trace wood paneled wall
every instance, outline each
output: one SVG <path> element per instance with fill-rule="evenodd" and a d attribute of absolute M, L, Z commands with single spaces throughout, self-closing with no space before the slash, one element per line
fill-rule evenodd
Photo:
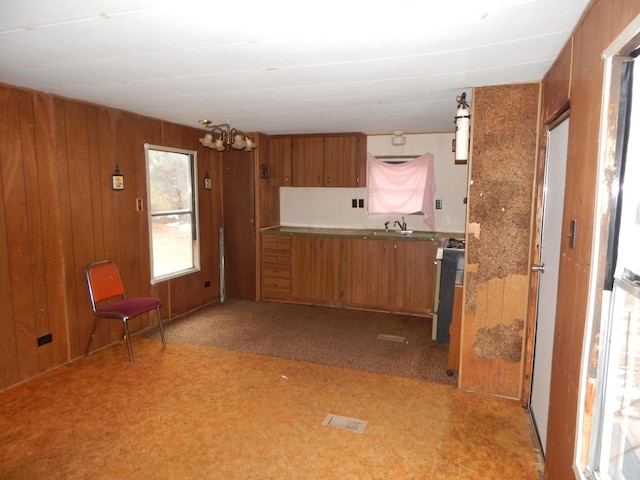
<path fill-rule="evenodd" d="M 543 80 L 542 122 L 546 128 L 569 106 L 570 124 L 567 160 L 567 181 L 565 193 L 562 237 L 568 233 L 571 219 L 578 221 L 574 248 L 570 248 L 567 241 L 562 242 L 560 256 L 558 299 L 556 317 L 551 382 L 550 405 L 547 436 L 545 480 L 576 478 L 572 469 L 575 446 L 576 421 L 578 410 L 580 366 L 587 309 L 594 215 L 599 143 L 606 140 L 599 137 L 604 66 L 600 55 L 640 12 L 640 0 L 595 0 L 554 65 Z"/>
<path fill-rule="evenodd" d="M 201 146 L 198 141 L 201 131 L 109 108 L 92 105 L 0 84 L 0 180 L 2 187 L 0 198 L 0 314 L 0 389 L 16 384 L 82 355 L 89 335 L 92 318 L 84 275 L 84 266 L 95 259 L 110 258 L 118 262 L 128 295 L 156 295 L 164 299 L 163 318 L 171 317 L 219 299 L 218 248 L 218 230 L 221 224 L 220 155 Z M 150 286 L 149 244 L 146 205 L 145 143 L 197 150 L 202 271 L 157 285 Z M 119 321 L 101 323 L 93 348 L 98 348 L 118 340 L 123 333 Z M 111 177 L 116 163 L 124 176 L 125 190 L 111 190 Z M 132 331 L 142 329 L 156 320 L 146 315 L 132 321 Z M 215 188 L 205 191 L 202 181 L 208 170 Z M 37 338 L 52 333 L 52 343 L 38 347 Z M 136 211 L 136 198 L 143 198 L 145 211 Z M 211 287 L 204 287 L 204 281 L 211 281 Z"/>
<path fill-rule="evenodd" d="M 469 167 L 469 181 L 467 243 L 465 263 L 465 293 L 461 340 L 460 388 L 514 398 L 520 398 L 525 345 L 529 271 L 528 261 L 532 219 L 532 200 L 537 148 L 538 111 L 540 85 L 536 83 L 480 88 L 474 89 L 472 107 L 472 154 Z"/>

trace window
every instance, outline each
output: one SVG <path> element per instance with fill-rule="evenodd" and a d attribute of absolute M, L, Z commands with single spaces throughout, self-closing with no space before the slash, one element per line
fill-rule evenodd
<path fill-rule="evenodd" d="M 640 257 L 637 253 L 637 246 L 640 241 L 640 193 L 637 187 L 640 177 L 640 71 L 631 48 L 639 43 L 640 21 L 639 17 L 634 22 L 636 35 L 625 46 L 611 47 L 612 52 L 605 52 L 607 64 L 605 82 L 606 89 L 603 124 L 601 130 L 604 141 L 610 137 L 605 132 L 615 132 L 615 140 L 608 141 L 600 159 L 597 204 L 608 206 L 598 211 L 594 241 L 594 268 L 591 274 L 590 316 L 586 331 L 582 364 L 581 387 L 575 469 L 581 478 L 604 480 L 627 480 L 640 478 Z"/>
<path fill-rule="evenodd" d="M 410 161 L 389 163 L 384 162 L 369 153 L 367 160 L 368 177 L 367 181 L 368 189 L 368 213 L 373 215 L 396 214 L 409 214 L 422 213 L 424 222 L 431 230 L 435 230 L 435 219 L 433 209 L 433 200 L 435 192 L 435 183 L 432 154 L 427 153 Z"/>
<path fill-rule="evenodd" d="M 148 214 L 150 240 L 151 284 L 200 270 L 198 233 L 198 228 L 196 176 L 196 152 L 145 144 L 147 174 Z"/>

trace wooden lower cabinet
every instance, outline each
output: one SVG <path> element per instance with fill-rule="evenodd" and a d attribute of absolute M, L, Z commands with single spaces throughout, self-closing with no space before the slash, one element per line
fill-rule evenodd
<path fill-rule="evenodd" d="M 309 303 L 329 305 L 336 305 L 339 301 L 339 292 L 341 245 L 341 239 L 334 237 L 324 237 L 300 235 L 292 237 L 291 254 L 291 269 L 292 287 L 291 294 L 292 300 L 304 303 Z"/>
<path fill-rule="evenodd" d="M 422 315 L 430 315 L 434 301 L 436 274 L 435 257 L 438 243 L 433 241 L 350 238 L 307 235 L 275 235 L 263 234 L 262 277 L 263 299 L 367 309 Z M 274 242 L 267 237 L 285 238 L 274 249 Z M 285 254 L 281 248 L 287 246 Z"/>
<path fill-rule="evenodd" d="M 346 306 L 386 310 L 397 312 L 430 316 L 434 302 L 436 275 L 435 257 L 438 243 L 433 241 L 411 240 L 388 240 L 350 239 L 345 243 L 343 302 Z"/>
<path fill-rule="evenodd" d="M 314 241 L 315 237 L 305 235 L 291 236 L 291 267 L 292 277 L 291 300 L 309 304 L 314 298 L 314 276 L 313 271 L 314 263 Z"/>
<path fill-rule="evenodd" d="M 261 270 L 261 298 L 267 300 L 287 300 L 291 295 L 291 237 L 278 235 L 262 235 Z"/>
<path fill-rule="evenodd" d="M 393 311 L 430 315 L 434 304 L 436 276 L 436 253 L 439 243 L 432 241 L 405 240 L 391 243 L 390 258 L 392 263 L 390 270 L 392 274 L 389 290 L 390 294 L 389 303 Z"/>
<path fill-rule="evenodd" d="M 321 304 L 335 305 L 339 303 L 340 293 L 340 283 L 342 247 L 343 242 L 342 239 L 334 237 L 316 237 L 314 245 L 314 266 L 313 271 L 314 279 L 313 283 L 314 287 L 314 299 L 316 303 Z"/>
<path fill-rule="evenodd" d="M 390 273 L 389 268 L 390 242 L 386 240 L 354 239 L 346 239 L 345 244 L 345 252 L 342 263 L 343 269 L 342 301 L 345 306 L 357 308 L 380 309 L 388 309 L 389 303 L 389 289 Z"/>

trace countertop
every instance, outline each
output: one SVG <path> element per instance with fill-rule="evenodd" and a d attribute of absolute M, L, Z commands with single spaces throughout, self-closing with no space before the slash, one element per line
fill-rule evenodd
<path fill-rule="evenodd" d="M 402 240 L 442 241 L 451 238 L 464 239 L 464 234 L 459 232 L 442 232 L 414 231 L 409 234 L 401 234 L 396 230 L 391 229 L 387 232 L 383 229 L 378 230 L 372 229 L 323 228 L 307 227 L 275 226 L 261 229 L 262 234 L 287 235 L 306 235 L 357 238 L 387 239 L 392 238 Z"/>

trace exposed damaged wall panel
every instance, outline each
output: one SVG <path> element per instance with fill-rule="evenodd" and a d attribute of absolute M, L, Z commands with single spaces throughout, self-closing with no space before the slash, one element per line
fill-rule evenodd
<path fill-rule="evenodd" d="M 528 266 L 532 211 L 532 194 L 534 178 L 537 140 L 539 83 L 487 87 L 474 89 L 472 109 L 472 151 L 469 169 L 467 244 L 465 272 L 465 300 L 463 320 L 460 377 L 461 388 L 516 398 L 520 395 L 521 388 L 528 290 Z"/>

